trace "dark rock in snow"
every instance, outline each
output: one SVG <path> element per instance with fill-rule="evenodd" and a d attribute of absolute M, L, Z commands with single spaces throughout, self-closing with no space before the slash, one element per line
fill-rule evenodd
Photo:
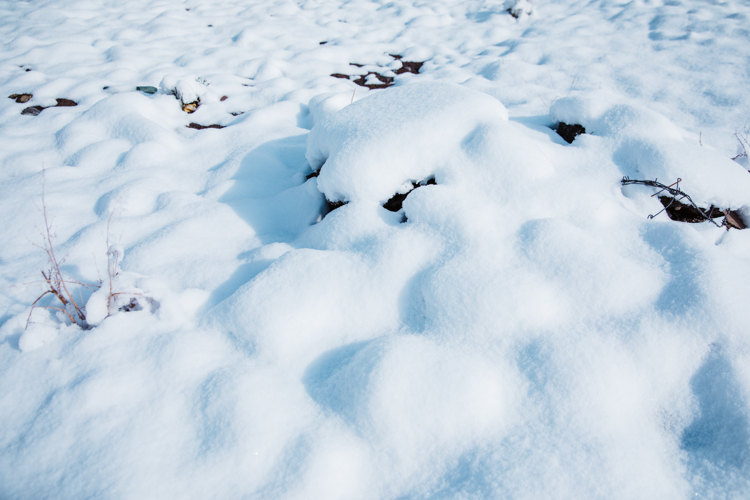
<path fill-rule="evenodd" d="M 27 115 L 36 116 L 40 114 L 46 108 L 42 106 L 36 105 L 35 106 L 31 106 L 23 109 L 21 112 L 22 115 Z"/>
<path fill-rule="evenodd" d="M 56 101 L 57 102 L 56 107 L 72 107 L 77 106 L 78 103 L 70 99 L 62 98 L 57 98 Z"/>
<path fill-rule="evenodd" d="M 14 100 L 15 100 L 16 103 L 27 103 L 33 96 L 33 94 L 29 93 L 24 93 L 20 94 L 12 94 L 7 97 Z"/>
<path fill-rule="evenodd" d="M 585 129 L 582 125 L 578 124 L 569 124 L 562 122 L 557 124 L 555 129 L 558 134 L 568 143 L 572 143 L 577 136 L 586 133 Z"/>
<path fill-rule="evenodd" d="M 21 112 L 22 115 L 27 115 L 36 116 L 49 107 L 70 107 L 77 106 L 78 103 L 70 99 L 62 98 L 56 98 L 56 106 L 48 106 L 48 107 L 37 105 L 24 108 Z"/>
<path fill-rule="evenodd" d="M 156 87 L 152 86 L 136 86 L 136 91 L 151 95 L 155 94 L 158 90 Z"/>

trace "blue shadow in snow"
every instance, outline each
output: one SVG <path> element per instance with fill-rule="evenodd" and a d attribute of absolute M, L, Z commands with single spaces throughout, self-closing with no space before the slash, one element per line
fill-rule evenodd
<path fill-rule="evenodd" d="M 243 285 L 268 268 L 274 261 L 267 258 L 246 263 L 239 266 L 231 276 L 214 290 L 208 300 L 205 307 L 210 308 L 215 306 L 232 295 Z"/>
<path fill-rule="evenodd" d="M 700 414 L 696 420 L 685 429 L 681 437 L 681 447 L 690 454 L 691 459 L 700 458 L 707 460 L 721 469 L 732 468 L 740 469 L 750 465 L 750 426 L 742 389 L 728 359 L 720 347 L 714 346 L 702 366 L 691 380 L 691 388 L 698 402 Z"/>
<path fill-rule="evenodd" d="M 230 445 L 234 442 L 234 432 L 232 428 L 232 403 L 235 399 L 230 393 L 231 375 L 225 370 L 219 370 L 208 377 L 196 391 L 194 408 L 197 422 L 197 436 L 199 441 L 198 456 L 203 457 L 216 453 Z"/>
<path fill-rule="evenodd" d="M 427 284 L 427 279 L 434 270 L 433 266 L 417 273 L 406 283 L 399 296 L 398 301 L 398 305 L 401 323 L 413 332 L 424 332 L 428 325 L 426 309 L 426 301 L 423 291 Z"/>
<path fill-rule="evenodd" d="M 251 227 L 262 244 L 277 242 L 292 242 L 308 227 L 317 220 L 324 204 L 324 196 L 318 191 L 315 179 L 305 180 L 305 174 L 309 169 L 305 156 L 307 134 L 269 141 L 254 149 L 242 159 L 240 167 L 233 178 L 235 184 L 218 200 L 229 206 Z M 211 308 L 230 296 L 241 286 L 266 269 L 273 262 L 267 258 L 241 263 L 231 276 L 214 290 L 206 305 Z"/>
<path fill-rule="evenodd" d="M 376 339 L 352 343 L 332 350 L 323 354 L 310 364 L 303 377 L 303 382 L 309 395 L 323 408 L 342 417 L 351 424 L 355 424 L 358 418 L 358 411 L 367 396 L 370 376 L 382 355 L 382 343 Z"/>
<path fill-rule="evenodd" d="M 318 191 L 314 180 L 305 181 L 305 173 L 310 170 L 305 158 L 306 135 L 298 135 L 271 141 L 263 144 L 249 153 L 241 162 L 241 166 L 233 178 L 235 184 L 218 200 L 228 205 L 245 221 L 250 225 L 263 243 L 278 241 L 291 242 L 307 227 L 316 221 L 323 204 L 323 196 Z"/>
<path fill-rule="evenodd" d="M 681 315 L 693 308 L 700 308 L 704 300 L 703 286 L 700 280 L 702 270 L 699 264 L 698 254 L 681 236 L 679 230 L 674 224 L 664 223 L 653 223 L 647 225 L 642 235 L 643 239 L 667 261 L 670 279 L 662 291 L 657 301 L 656 305 L 659 310 L 677 315 Z"/>
<path fill-rule="evenodd" d="M 437 499 L 468 498 L 484 499 L 493 498 L 504 498 L 499 489 L 500 485 L 496 483 L 496 477 L 487 461 L 487 456 L 475 448 L 461 455 L 454 466 L 445 472 L 436 487 L 429 491 L 412 491 L 398 498 L 402 500 L 418 498 Z"/>

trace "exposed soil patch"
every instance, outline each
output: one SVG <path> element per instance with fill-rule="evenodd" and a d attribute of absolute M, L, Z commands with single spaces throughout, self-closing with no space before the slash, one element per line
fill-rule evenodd
<path fill-rule="evenodd" d="M 224 128 L 224 125 L 220 125 L 217 123 L 213 123 L 210 125 L 201 125 L 200 123 L 190 122 L 187 126 L 187 128 L 192 128 L 196 130 L 203 130 L 209 128 Z"/>
<path fill-rule="evenodd" d="M 700 223 L 706 221 L 707 218 L 714 219 L 724 217 L 725 219 L 722 224 L 728 228 L 745 229 L 747 226 L 739 212 L 735 210 L 721 209 L 712 205 L 706 209 L 682 203 L 673 197 L 667 196 L 660 196 L 659 200 L 662 204 L 669 218 L 676 221 L 690 223 Z"/>
<path fill-rule="evenodd" d="M 657 196 L 663 207 L 661 211 L 647 217 L 651 219 L 664 211 L 671 220 L 689 223 L 699 223 L 707 221 L 719 227 L 739 229 L 745 229 L 747 225 L 739 211 L 730 209 L 723 209 L 712 205 L 707 208 L 700 207 L 695 204 L 689 195 L 679 189 L 680 179 L 668 186 L 654 180 L 635 180 L 624 177 L 621 181 L 621 185 L 640 184 L 660 189 L 651 196 Z M 721 225 L 712 219 L 723 217 Z"/>
<path fill-rule="evenodd" d="M 364 75 L 362 75 L 358 78 L 352 80 L 354 83 L 362 87 L 365 87 L 371 90 L 386 88 L 392 86 L 394 82 L 394 77 L 386 76 L 379 73 L 371 71 Z M 374 83 L 375 80 L 379 81 L 381 83 Z"/>
<path fill-rule="evenodd" d="M 430 185 L 436 185 L 435 177 L 431 177 L 423 181 L 417 182 L 412 182 L 412 188 L 405 193 L 398 193 L 393 196 L 387 201 L 383 204 L 383 208 L 392 212 L 397 212 L 402 209 L 403 202 L 410 193 L 416 189 L 423 186 Z"/>
<path fill-rule="evenodd" d="M 418 182 L 412 182 L 412 187 L 406 193 L 396 193 L 382 205 L 385 209 L 395 213 L 400 211 L 407 196 L 416 189 L 423 186 L 432 185 L 436 185 L 435 177 L 430 177 Z M 318 221 L 322 220 L 326 215 L 340 207 L 345 205 L 349 202 L 343 201 L 331 201 L 326 198 L 324 206 Z M 306 180 L 318 177 L 320 172 L 319 170 L 310 173 L 306 175 Z M 401 222 L 407 222 L 407 217 L 403 215 Z"/>
<path fill-rule="evenodd" d="M 339 201 L 331 201 L 326 198 L 325 200 L 325 204 L 321 212 L 318 222 L 322 220 L 331 212 L 347 204 L 349 202 Z"/>
<path fill-rule="evenodd" d="M 698 223 L 706 221 L 706 217 L 713 219 L 724 216 L 723 211 L 713 205 L 706 209 L 695 207 L 691 205 L 682 203 L 674 197 L 668 196 L 659 196 L 659 200 L 668 216 L 672 220 L 690 223 Z"/>
<path fill-rule="evenodd" d="M 579 135 L 587 133 L 585 129 L 581 124 L 568 124 L 563 122 L 559 122 L 556 127 L 555 130 L 567 143 L 571 144 L 575 139 Z"/>
<path fill-rule="evenodd" d="M 70 107 L 77 106 L 78 103 L 70 99 L 64 98 L 56 98 L 56 106 L 47 106 L 47 107 L 38 105 L 26 107 L 21 112 L 22 115 L 26 115 L 37 116 L 44 110 L 51 107 Z"/>
<path fill-rule="evenodd" d="M 405 73 L 419 74 L 424 62 L 412 61 L 404 61 L 400 55 L 396 54 L 388 54 L 393 58 L 401 62 L 402 66 L 393 72 L 398 75 Z"/>
<path fill-rule="evenodd" d="M 193 122 L 192 122 L 186 126 L 189 128 L 198 130 L 209 129 L 219 129 L 226 128 L 222 125 L 216 124 L 207 125 L 203 125 Z"/>
<path fill-rule="evenodd" d="M 24 93 L 20 94 L 12 94 L 8 96 L 9 99 L 13 99 L 17 103 L 27 103 L 33 96 L 33 94 L 29 93 Z"/>
<path fill-rule="evenodd" d="M 401 67 L 394 70 L 384 68 L 383 71 L 367 71 L 364 75 L 363 73 L 350 75 L 342 73 L 334 73 L 330 75 L 335 78 L 346 79 L 351 81 L 357 85 L 372 90 L 386 88 L 392 86 L 395 82 L 395 77 L 388 74 L 399 75 L 406 73 L 418 74 L 423 66 L 424 62 L 416 61 L 407 61 L 403 60 L 401 55 L 395 54 L 388 54 L 395 60 L 400 61 Z M 350 63 L 350 65 L 356 68 L 362 68 L 366 65 L 358 63 Z"/>

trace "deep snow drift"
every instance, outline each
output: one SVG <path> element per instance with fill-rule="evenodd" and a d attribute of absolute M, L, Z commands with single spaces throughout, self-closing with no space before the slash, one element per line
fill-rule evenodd
<path fill-rule="evenodd" d="M 620 184 L 623 177 L 677 184 L 699 207 L 727 209 L 750 222 L 750 177 L 743 151 L 748 115 L 748 7 L 739 2 L 519 3 L 517 20 L 502 2 L 374 2 L 269 1 L 247 6 L 234 1 L 91 3 L 82 1 L 0 2 L 0 116 L 0 204 L 7 228 L 0 242 L 0 374 L 0 498 L 63 498 L 635 498 L 740 497 L 750 489 L 750 291 L 750 232 L 672 221 L 663 211 L 654 187 Z M 74 297 L 86 306 L 86 330 L 70 322 L 50 294 L 28 313 L 46 285 L 35 280 L 46 267 L 44 212 L 46 207 L 55 251 Z M 580 125 L 585 132 L 568 143 L 553 130 L 559 122 Z M 116 297 L 107 310 L 110 282 Z"/>

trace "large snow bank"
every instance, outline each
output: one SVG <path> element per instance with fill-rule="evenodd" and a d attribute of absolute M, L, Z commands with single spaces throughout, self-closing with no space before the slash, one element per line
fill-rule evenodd
<path fill-rule="evenodd" d="M 716 279 L 736 290 L 741 277 L 715 273 L 714 259 L 732 259 L 722 238 L 747 246 L 743 232 L 726 235 L 712 226 L 693 226 L 645 216 L 658 210 L 659 202 L 635 186 L 619 187 L 622 175 L 682 175 L 695 189 L 736 206 L 748 200 L 743 169 L 711 150 L 692 145 L 679 128 L 657 114 L 616 102 L 589 104 L 573 100 L 555 102 L 547 121 L 583 122 L 591 131 L 568 146 L 547 127 L 510 119 L 496 100 L 450 84 L 419 84 L 383 91 L 335 112 L 320 114 L 307 141 L 307 158 L 321 173 L 315 181 L 328 198 L 351 201 L 302 234 L 296 243 L 316 249 L 292 250 L 216 308 L 211 324 L 224 325 L 263 363 L 278 365 L 294 380 L 300 380 L 321 420 L 347 438 L 333 449 L 311 451 L 302 461 L 303 491 L 330 494 L 332 485 L 311 478 L 339 464 L 348 464 L 343 496 L 543 496 L 553 491 L 563 497 L 585 496 L 595 492 L 614 497 L 681 497 L 726 459 L 736 464 L 725 476 L 730 489 L 744 487 L 748 463 L 739 449 L 748 445 L 746 421 L 732 410 L 718 431 L 700 415 L 722 413 L 701 388 L 717 369 L 726 374 L 745 416 L 750 379 L 741 374 L 741 355 L 711 354 L 717 346 L 745 346 L 740 327 L 712 328 L 717 310 L 727 310 L 707 289 Z M 438 185 L 417 188 L 404 200 L 405 225 L 377 206 L 406 184 L 434 174 Z M 703 435 L 738 439 L 722 451 Z M 649 140 L 648 155 L 639 155 L 635 140 Z M 638 159 L 639 171 L 632 171 L 621 159 Z"/>

